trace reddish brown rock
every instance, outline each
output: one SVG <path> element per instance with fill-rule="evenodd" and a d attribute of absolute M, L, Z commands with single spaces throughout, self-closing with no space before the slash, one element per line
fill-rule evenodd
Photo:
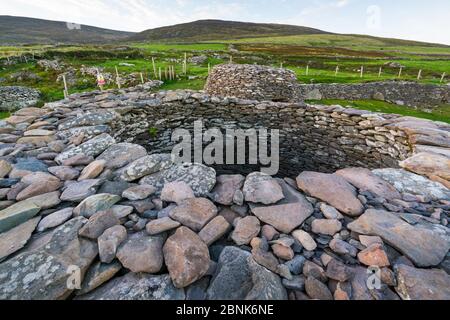
<path fill-rule="evenodd" d="M 313 277 L 309 277 L 306 279 L 305 286 L 305 290 L 308 295 L 311 299 L 322 300 L 333 300 L 333 296 L 327 286 L 323 283 Z"/>
<path fill-rule="evenodd" d="M 350 216 L 358 216 L 363 212 L 364 208 L 363 206 L 356 196 L 355 188 L 348 183 L 345 179 L 337 175 L 312 172 L 306 172 L 306 171 L 297 176 L 297 183 L 299 188 L 305 192 L 316 198 L 318 198 L 334 207 L 340 211 Z"/>
<path fill-rule="evenodd" d="M 231 236 L 234 242 L 238 245 L 244 245 L 249 244 L 251 240 L 259 234 L 260 230 L 260 222 L 256 217 L 252 216 L 247 216 L 247 217 L 237 220 L 236 225 L 235 223 L 235 228 Z"/>
<path fill-rule="evenodd" d="M 28 186 L 17 194 L 16 199 L 18 201 L 24 200 L 32 197 L 37 196 L 55 191 L 59 189 L 62 185 L 60 180 L 52 175 L 41 172 L 37 172 L 28 175 L 23 178 L 21 182 Z"/>
<path fill-rule="evenodd" d="M 439 265 L 445 257 L 450 248 L 450 243 L 442 237 L 440 233 L 431 229 L 419 226 L 413 226 L 391 213 L 386 211 L 369 209 L 362 216 L 352 223 L 348 224 L 348 229 L 360 234 L 380 236 L 384 241 L 401 252 L 414 262 L 418 267 L 427 267 Z"/>
<path fill-rule="evenodd" d="M 185 200 L 195 198 L 194 192 L 190 186 L 186 183 L 182 181 L 174 181 L 176 182 L 166 183 L 161 193 L 161 200 L 168 202 L 173 202 L 179 204 Z"/>
<path fill-rule="evenodd" d="M 333 236 L 342 229 L 342 225 L 340 221 L 338 220 L 319 219 L 315 219 L 312 223 L 312 231 L 317 234 L 321 234 Z"/>
<path fill-rule="evenodd" d="M 217 177 L 217 181 L 216 185 L 212 191 L 212 199 L 217 203 L 224 205 L 233 205 L 233 198 L 236 192 L 242 188 L 244 183 L 245 179 L 242 175 L 221 175 Z"/>
<path fill-rule="evenodd" d="M 177 221 L 172 220 L 168 217 L 164 217 L 162 218 L 150 221 L 146 226 L 146 230 L 149 235 L 156 235 L 176 228 L 180 226 L 181 224 Z"/>
<path fill-rule="evenodd" d="M 232 210 L 228 208 L 224 208 L 218 213 L 231 225 L 233 225 L 235 220 L 236 219 L 240 217 L 237 213 Z"/>
<path fill-rule="evenodd" d="M 450 182 L 450 158 L 445 156 L 433 153 L 419 153 L 409 158 L 404 161 L 400 162 L 400 166 L 405 169 L 412 172 L 430 177 L 433 181 L 433 177 L 437 177 Z"/>
<path fill-rule="evenodd" d="M 208 246 L 218 240 L 223 236 L 230 230 L 231 226 L 225 219 L 225 218 L 219 215 L 208 223 L 199 233 L 198 235 Z"/>
<path fill-rule="evenodd" d="M 342 177 L 354 186 L 363 191 L 367 191 L 371 192 L 375 196 L 390 200 L 395 199 L 401 199 L 401 195 L 391 184 L 372 173 L 370 170 L 363 168 L 348 168 L 337 171 L 335 174 Z"/>
<path fill-rule="evenodd" d="M 90 179 L 94 179 L 98 177 L 101 174 L 105 167 L 106 161 L 104 160 L 97 160 L 95 161 L 94 161 L 84 168 L 79 177 L 78 180 L 79 181 Z"/>
<path fill-rule="evenodd" d="M 376 243 L 371 245 L 364 250 L 358 253 L 358 260 L 363 264 L 367 266 L 375 266 L 382 267 L 389 266 L 390 264 L 388 257 L 381 244 Z"/>
<path fill-rule="evenodd" d="M 210 200 L 203 198 L 194 198 L 185 200 L 179 204 L 179 206 L 172 210 L 169 215 L 171 218 L 190 228 L 195 231 L 199 231 L 213 218 L 217 215 L 217 208 Z"/>
<path fill-rule="evenodd" d="M 281 259 L 288 261 L 292 260 L 294 257 L 294 252 L 292 249 L 292 248 L 279 244 L 273 244 L 272 247 L 272 249 L 275 255 L 276 256 Z"/>
<path fill-rule="evenodd" d="M 88 222 L 80 229 L 79 234 L 84 237 L 91 239 L 96 239 L 102 235 L 106 230 L 116 225 L 120 225 L 120 220 L 116 216 L 110 209 L 105 211 L 101 211 L 96 213 L 91 217 L 90 217 Z"/>
<path fill-rule="evenodd" d="M 117 252 L 117 257 L 124 267 L 136 273 L 140 272 L 151 273 L 157 273 L 162 269 L 164 259 L 162 250 L 164 242 L 164 237 L 156 236 L 151 237 L 145 234 L 145 232 L 139 232 L 128 237 L 128 238 L 119 248 Z"/>
<path fill-rule="evenodd" d="M 252 213 L 256 216 L 262 221 L 273 226 L 278 230 L 284 233 L 289 233 L 303 223 L 313 212 L 313 210 L 309 203 L 305 202 L 306 203 L 291 203 L 272 206 L 266 207 L 258 207 L 252 208 Z"/>
<path fill-rule="evenodd" d="M 327 281 L 327 277 L 325 272 L 323 268 L 317 264 L 313 262 L 309 261 L 305 261 L 304 265 L 303 266 L 303 273 L 305 277 L 310 277 L 310 276 L 322 282 L 326 282 Z"/>
<path fill-rule="evenodd" d="M 398 265 L 394 268 L 396 269 L 398 284 L 395 289 L 402 299 L 407 300 L 450 300 L 450 276 L 445 271 L 437 269 L 419 269 L 405 265 Z"/>
<path fill-rule="evenodd" d="M 201 240 L 199 236 L 189 229 L 185 227 L 180 227 L 172 236 L 167 239 L 163 249 L 165 261 L 171 278 L 176 288 L 183 288 L 188 286 L 204 276 L 208 271 L 210 263 L 210 258 L 207 245 Z"/>
<path fill-rule="evenodd" d="M 270 225 L 264 225 L 261 230 L 262 236 L 264 236 L 268 241 L 272 241 L 274 239 L 279 236 L 279 232 L 273 227 Z"/>
<path fill-rule="evenodd" d="M 353 275 L 353 270 L 352 268 L 347 266 L 341 262 L 335 259 L 331 259 L 327 265 L 326 274 L 327 278 L 333 279 L 337 281 L 344 282 L 350 279 Z"/>

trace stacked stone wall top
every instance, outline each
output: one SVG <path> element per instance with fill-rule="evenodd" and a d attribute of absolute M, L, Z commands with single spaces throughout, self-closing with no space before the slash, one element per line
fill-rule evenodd
<path fill-rule="evenodd" d="M 38 90 L 30 88 L 17 86 L 7 86 L 1 87 L 0 85 L 0 111 L 14 111 L 18 109 L 35 106 L 37 104 L 40 97 L 40 93 Z"/>
<path fill-rule="evenodd" d="M 300 96 L 307 100 L 337 99 L 348 100 L 361 100 L 374 99 L 412 107 L 433 107 L 445 104 L 450 104 L 450 85 L 420 84 L 415 82 L 393 81 L 388 81 L 384 82 L 377 82 L 354 84 L 303 84 L 299 86 Z"/>
<path fill-rule="evenodd" d="M 274 101 L 300 101 L 297 78 L 295 73 L 289 70 L 255 65 L 224 64 L 213 67 L 206 84 L 205 89 L 209 94 L 226 97 L 235 97 L 245 99 L 252 99 Z"/>

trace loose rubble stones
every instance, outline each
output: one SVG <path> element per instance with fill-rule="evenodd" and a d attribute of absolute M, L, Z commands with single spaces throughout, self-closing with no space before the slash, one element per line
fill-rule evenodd
<path fill-rule="evenodd" d="M 370 191 L 373 195 L 381 197 L 388 200 L 397 199 L 401 199 L 401 195 L 394 187 L 384 180 L 380 178 L 367 169 L 359 168 L 349 168 L 347 169 L 338 170 L 335 174 L 342 177 L 361 191 Z"/>
<path fill-rule="evenodd" d="M 194 193 L 188 184 L 184 182 L 180 181 L 166 183 L 161 193 L 161 200 L 169 202 L 173 202 L 178 204 L 187 199 L 191 199 L 195 197 Z"/>
<path fill-rule="evenodd" d="M 440 264 L 450 249 L 450 242 L 437 232 L 422 226 L 413 226 L 389 212 L 377 210 L 367 210 L 359 219 L 349 225 L 348 228 L 353 231 L 362 234 L 380 236 L 385 241 L 400 251 L 413 261 L 417 266 L 424 267 L 430 267 Z"/>

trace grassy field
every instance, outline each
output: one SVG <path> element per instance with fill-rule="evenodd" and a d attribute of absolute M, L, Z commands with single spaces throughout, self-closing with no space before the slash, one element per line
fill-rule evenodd
<path fill-rule="evenodd" d="M 10 115 L 10 113 L 8 112 L 0 112 L 0 119 L 4 119 L 9 117 Z"/>
<path fill-rule="evenodd" d="M 63 83 L 55 81 L 61 72 L 43 70 L 32 60 L 33 54 L 36 59 L 57 59 L 64 63 L 66 69 L 71 68 L 78 70 L 83 66 L 98 67 L 115 76 L 116 66 L 122 78 L 134 73 L 138 80 L 132 85 L 139 84 L 141 72 L 145 79 L 156 79 L 151 58 L 155 58 L 157 71 L 161 68 L 163 76 L 167 67 L 174 66 L 177 76 L 176 80 L 165 80 L 162 89 L 190 89 L 199 90 L 203 88 L 208 74 L 208 67 L 228 62 L 231 54 L 235 63 L 254 63 L 286 68 L 295 72 L 301 83 L 355 83 L 388 80 L 404 80 L 417 81 L 417 73 L 422 69 L 422 83 L 440 83 L 442 73 L 450 74 L 450 48 L 419 45 L 413 42 L 403 41 L 393 41 L 360 36 L 306 35 L 248 39 L 203 43 L 164 44 L 152 43 L 128 43 L 117 45 L 96 46 L 92 45 L 80 46 L 63 45 L 59 46 L 42 46 L 0 47 L 0 85 L 23 85 L 39 89 L 42 93 L 42 103 L 63 99 Z M 371 101 L 344 102 L 339 103 L 350 104 L 357 108 L 383 112 L 404 114 L 449 122 L 449 107 L 442 107 L 430 114 L 422 111 Z M 81 75 L 77 70 L 77 81 L 68 88 L 70 93 L 87 91 L 97 89 L 94 77 Z M 205 55 L 208 59 L 203 63 L 196 65 L 189 62 L 187 75 L 182 74 L 182 64 L 185 52 L 190 57 Z M 28 71 L 38 76 L 39 80 L 14 81 L 10 76 L 23 71 Z M 5 57 L 22 56 L 16 64 L 1 66 L 6 61 Z M 110 83 L 105 89 L 117 87 L 115 83 Z M 402 76 L 398 77 L 400 64 L 402 68 Z M 361 65 L 364 69 L 364 76 L 360 75 Z M 324 103 L 338 103 L 335 101 L 324 101 Z M 377 75 L 381 66 L 381 76 Z M 337 65 L 340 71 L 335 74 Z M 23 55 L 27 56 L 28 61 L 24 60 Z M 231 47 L 238 50 L 229 51 Z M 447 76 L 443 82 L 449 81 Z M 308 65 L 308 75 L 305 69 Z"/>

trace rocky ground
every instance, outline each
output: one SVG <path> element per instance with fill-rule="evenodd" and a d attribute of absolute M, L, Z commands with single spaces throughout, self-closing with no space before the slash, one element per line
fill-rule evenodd
<path fill-rule="evenodd" d="M 42 108 L 24 108 L 0 124 L 0 299 L 175 299 L 180 300 L 225 299 L 306 299 L 347 300 L 450 299 L 450 235 L 448 225 L 450 209 L 450 190 L 443 185 L 448 182 L 448 160 L 440 161 L 445 154 L 419 153 L 402 164 L 409 170 L 349 168 L 330 174 L 315 172 L 300 172 L 296 179 L 279 179 L 255 172 L 245 177 L 241 175 L 217 175 L 214 169 L 198 164 L 175 164 L 168 154 L 149 154 L 141 145 L 118 143 L 108 133 L 110 124 L 114 119 L 83 111 L 83 104 L 113 112 L 115 105 L 101 99 L 106 95 L 93 93 L 46 105 Z M 78 289 L 67 285 L 73 267 L 79 268 L 82 280 Z M 122 90 L 124 98 L 136 99 L 145 88 Z M 377 267 L 379 278 L 374 278 L 368 267 Z M 441 134 L 440 146 L 449 140 Z"/>

